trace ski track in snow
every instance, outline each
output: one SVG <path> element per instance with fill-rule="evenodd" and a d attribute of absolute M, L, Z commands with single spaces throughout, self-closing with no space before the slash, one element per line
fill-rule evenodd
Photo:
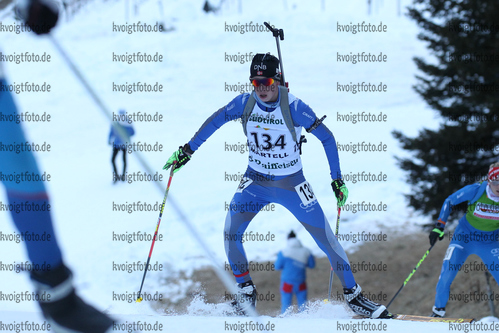
<path fill-rule="evenodd" d="M 113 315 L 116 320 L 114 331 L 126 331 L 132 328 L 142 328 L 144 332 L 148 331 L 183 332 L 245 332 L 258 331 L 281 332 L 303 332 L 310 329 L 319 330 L 358 332 L 366 331 L 381 332 L 420 332 L 427 330 L 434 332 L 445 332 L 452 330 L 447 323 L 431 323 L 411 322 L 395 320 L 351 319 L 352 314 L 343 304 L 325 304 L 320 301 L 313 302 L 304 313 L 286 315 L 277 317 L 261 316 L 257 318 L 247 317 L 233 317 L 223 315 L 229 306 L 225 304 L 207 304 L 201 299 L 194 299 L 186 314 L 181 315 L 169 314 L 142 315 L 136 314 L 122 315 Z M 47 324 L 39 314 L 34 312 L 13 312 L 8 311 L 0 313 L 0 319 L 6 327 L 13 327 L 21 322 L 38 325 Z M 470 328 L 470 324 L 456 324 L 453 330 Z M 484 325 L 490 325 L 498 319 L 492 317 L 488 319 L 484 318 Z"/>

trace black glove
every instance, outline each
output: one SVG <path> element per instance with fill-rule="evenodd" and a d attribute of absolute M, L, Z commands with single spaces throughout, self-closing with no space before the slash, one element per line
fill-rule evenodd
<path fill-rule="evenodd" d="M 58 8 L 55 2 L 48 0 L 20 0 L 16 6 L 15 11 L 18 17 L 24 20 L 27 25 L 38 35 L 49 33 L 52 28 L 56 25 L 58 18 Z"/>
<path fill-rule="evenodd" d="M 345 203 L 347 199 L 349 191 L 341 178 L 332 181 L 331 185 L 337 199 L 337 201 L 338 207 L 342 207 Z"/>
<path fill-rule="evenodd" d="M 444 237 L 444 227 L 440 224 L 442 223 L 437 223 L 434 229 L 430 232 L 429 237 L 430 245 L 432 246 L 436 243 L 437 239 L 441 241 Z"/>
<path fill-rule="evenodd" d="M 194 152 L 191 149 L 188 143 L 183 146 L 184 147 L 180 146 L 178 150 L 173 153 L 163 168 L 164 170 L 168 170 L 173 164 L 174 166 L 174 173 L 176 173 L 181 168 L 189 161 L 191 157 Z"/>

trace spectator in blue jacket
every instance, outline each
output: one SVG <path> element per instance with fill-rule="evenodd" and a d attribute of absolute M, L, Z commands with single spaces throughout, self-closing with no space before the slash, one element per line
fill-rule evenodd
<path fill-rule="evenodd" d="M 117 132 L 114 126 L 111 127 L 108 140 L 108 144 L 112 144 L 113 146 L 112 163 L 114 172 L 113 177 L 114 184 L 119 180 L 125 181 L 126 165 L 126 158 L 127 148 L 129 144 L 128 140 L 124 142 Z M 127 116 L 125 110 L 121 109 L 117 115 L 118 121 L 118 125 L 125 130 L 127 135 L 128 139 L 135 134 L 131 119 Z M 123 151 L 123 172 L 121 176 L 118 175 L 118 173 L 115 161 L 117 155 L 119 151 Z"/>
<path fill-rule="evenodd" d="M 281 285 L 280 289 L 281 293 L 281 313 L 285 313 L 287 309 L 291 306 L 293 294 L 296 294 L 299 311 L 303 311 L 307 300 L 306 268 L 315 268 L 315 260 L 309 249 L 303 247 L 301 243 L 296 237 L 295 233 L 292 230 L 288 236 L 287 247 L 278 253 L 278 257 L 275 263 L 275 269 L 282 270 L 281 279 Z"/>

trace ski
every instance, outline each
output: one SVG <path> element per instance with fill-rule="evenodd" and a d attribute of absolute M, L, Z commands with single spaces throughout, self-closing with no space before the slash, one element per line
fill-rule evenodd
<path fill-rule="evenodd" d="M 399 320 L 411 321 L 422 322 L 429 322 L 452 323 L 471 323 L 475 322 L 475 319 L 459 318 L 446 318 L 432 317 L 412 315 L 398 314 L 394 314 L 392 319 Z M 367 317 L 357 315 L 352 318 L 357 319 L 372 319 Z"/>
<path fill-rule="evenodd" d="M 393 319 L 410 321 L 429 322 L 433 322 L 454 323 L 471 323 L 475 321 L 475 319 L 474 318 L 470 319 L 464 318 L 444 318 L 434 317 L 420 316 L 412 315 L 396 314 Z"/>

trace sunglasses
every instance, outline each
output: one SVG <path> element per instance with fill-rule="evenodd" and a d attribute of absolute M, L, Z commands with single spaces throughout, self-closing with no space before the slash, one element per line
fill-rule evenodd
<path fill-rule="evenodd" d="M 488 179 L 489 184 L 491 184 L 495 186 L 499 185 L 499 180 L 492 180 Z"/>
<path fill-rule="evenodd" d="M 258 87 L 262 85 L 265 86 L 269 86 L 273 84 L 275 82 L 273 78 L 266 78 L 262 79 L 255 79 L 251 80 L 252 85 L 256 87 Z"/>

